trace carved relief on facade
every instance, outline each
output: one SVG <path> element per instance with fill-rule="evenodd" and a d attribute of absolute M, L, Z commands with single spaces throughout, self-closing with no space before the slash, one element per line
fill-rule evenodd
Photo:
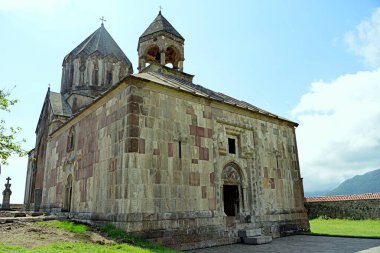
<path fill-rule="evenodd" d="M 226 155 L 227 151 L 227 137 L 225 127 L 221 124 L 217 124 L 216 127 L 215 135 L 215 139 L 220 156 L 221 155 Z"/>
<path fill-rule="evenodd" d="M 234 125 L 230 122 L 227 124 L 222 124 L 225 122 L 221 122 L 216 125 L 215 137 L 220 155 L 226 155 L 228 148 L 228 143 L 227 141 L 229 137 L 237 139 L 238 149 L 236 153 L 243 158 L 249 158 L 253 156 L 254 150 L 254 145 L 253 130 L 238 125 Z"/>
<path fill-rule="evenodd" d="M 244 157 L 248 157 L 252 156 L 254 151 L 254 146 L 253 133 L 254 132 L 247 130 L 243 132 L 242 132 L 240 136 L 241 141 L 242 155 Z"/>
<path fill-rule="evenodd" d="M 240 185 L 242 180 L 240 174 L 233 166 L 229 165 L 224 168 L 222 175 L 222 182 L 223 180 L 224 184 L 233 185 Z"/>

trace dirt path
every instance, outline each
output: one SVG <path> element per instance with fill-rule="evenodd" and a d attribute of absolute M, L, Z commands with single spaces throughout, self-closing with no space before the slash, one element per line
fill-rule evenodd
<path fill-rule="evenodd" d="M 37 246 L 47 245 L 52 243 L 68 241 L 75 242 L 84 242 L 102 244 L 111 244 L 115 242 L 106 238 L 94 229 L 86 232 L 82 234 L 77 234 L 63 230 L 65 229 L 51 227 L 44 225 L 38 225 L 34 222 L 24 221 L 15 221 L 8 223 L 0 223 L 0 243 L 4 243 L 14 245 L 18 245 L 30 248 Z"/>

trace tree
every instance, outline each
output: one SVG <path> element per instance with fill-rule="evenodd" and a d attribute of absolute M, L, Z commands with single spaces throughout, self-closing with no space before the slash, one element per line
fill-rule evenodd
<path fill-rule="evenodd" d="M 25 142 L 25 138 L 20 141 L 16 141 L 17 134 L 21 131 L 21 127 L 9 127 L 8 131 L 5 125 L 5 120 L 1 119 L 0 122 L 0 164 L 6 165 L 8 159 L 12 154 L 16 154 L 21 157 L 26 155 L 26 151 L 21 147 L 21 142 Z M 9 99 L 10 93 L 9 91 L 5 91 L 0 89 L 0 111 L 11 112 L 10 107 L 16 104 L 19 101 L 15 99 L 13 100 Z"/>

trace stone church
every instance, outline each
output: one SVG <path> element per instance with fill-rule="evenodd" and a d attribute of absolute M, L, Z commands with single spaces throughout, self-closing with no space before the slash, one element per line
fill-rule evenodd
<path fill-rule="evenodd" d="M 63 59 L 61 89 L 59 93 L 48 89 L 36 129 L 36 146 L 29 153 L 25 197 L 25 208 L 29 210 L 44 211 L 96 223 L 111 223 L 129 232 L 175 248 L 185 249 L 239 242 L 238 231 L 242 229 L 255 229 L 268 236 L 277 237 L 290 233 L 308 229 L 307 213 L 304 207 L 303 186 L 300 172 L 295 131 L 297 124 L 245 102 L 194 83 L 192 75 L 184 72 L 184 38 L 159 11 L 158 15 L 138 39 L 138 73 L 133 73 L 132 64 L 103 25 L 88 37 Z"/>

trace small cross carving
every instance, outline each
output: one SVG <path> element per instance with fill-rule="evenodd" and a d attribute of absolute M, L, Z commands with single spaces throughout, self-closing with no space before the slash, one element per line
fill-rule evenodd
<path fill-rule="evenodd" d="M 8 185 L 9 183 L 9 182 L 11 179 L 9 176 L 7 179 L 6 177 L 7 183 Z"/>
<path fill-rule="evenodd" d="M 104 22 L 106 22 L 106 19 L 105 21 L 104 16 L 103 16 L 99 19 L 103 22 L 101 24 L 103 25 Z"/>

